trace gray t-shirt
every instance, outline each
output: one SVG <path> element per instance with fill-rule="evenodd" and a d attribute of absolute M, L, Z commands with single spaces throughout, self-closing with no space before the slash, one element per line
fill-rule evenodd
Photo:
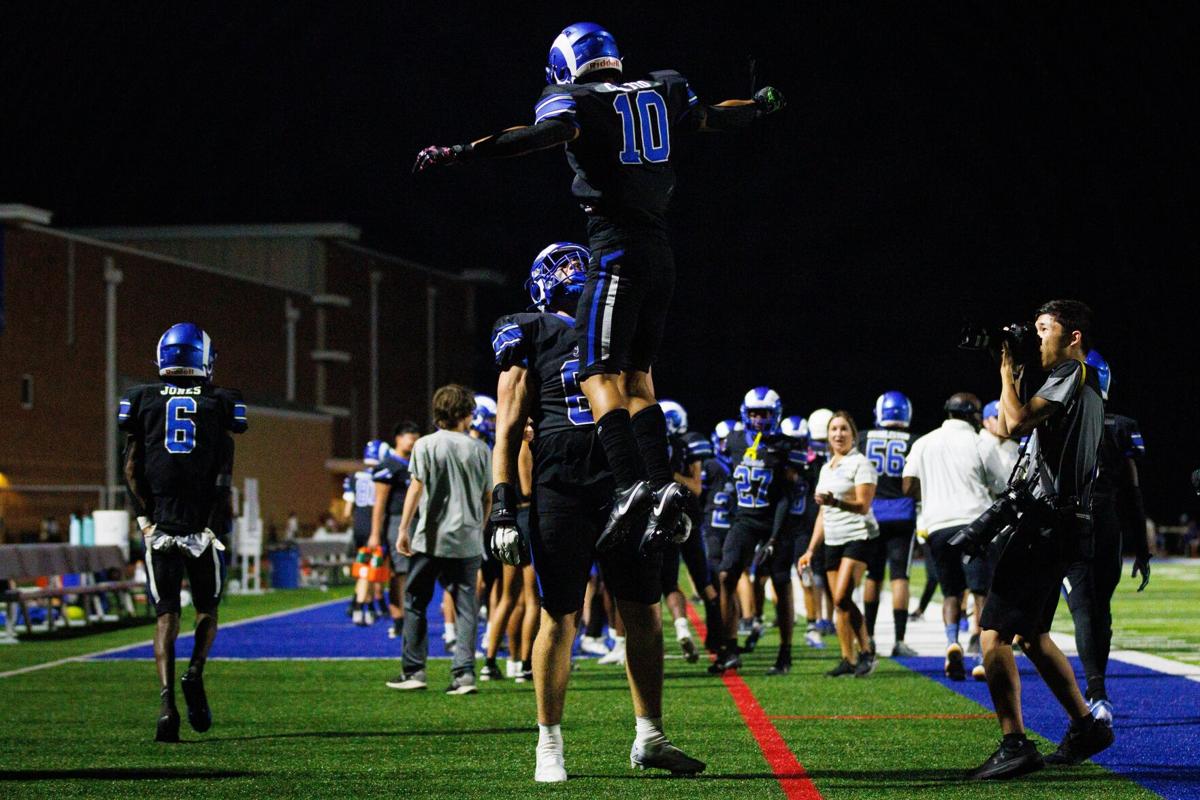
<path fill-rule="evenodd" d="M 419 506 L 419 517 L 412 536 L 411 546 L 414 551 L 445 558 L 468 558 L 482 556 L 483 499 L 491 484 L 491 453 L 485 443 L 466 434 L 447 430 L 440 430 L 417 440 L 411 456 L 410 466 L 411 476 L 424 484 Z"/>
<path fill-rule="evenodd" d="M 1083 362 L 1071 360 L 1054 367 L 1036 395 L 1058 404 L 1053 414 L 1036 427 L 1030 438 L 1028 451 L 1039 471 L 1034 493 L 1038 497 L 1055 496 L 1064 499 L 1075 498 L 1083 502 L 1095 476 L 1098 450 L 1104 427 L 1104 408 L 1095 371 L 1084 366 Z"/>

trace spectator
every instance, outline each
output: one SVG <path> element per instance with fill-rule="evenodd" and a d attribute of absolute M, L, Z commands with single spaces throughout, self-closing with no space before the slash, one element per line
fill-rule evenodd
<path fill-rule="evenodd" d="M 873 465 L 855 446 L 858 434 L 856 425 L 847 411 L 836 411 L 828 422 L 828 461 L 822 466 L 816 488 L 815 501 L 820 506 L 810 544 L 797 563 L 801 570 L 811 565 L 816 548 L 824 544 L 827 583 L 833 594 L 837 632 L 842 658 L 838 665 L 826 674 L 832 678 L 850 674 L 864 678 L 875 670 L 876 660 L 870 648 L 863 614 L 851 596 L 864 575 L 870 553 L 869 540 L 879 534 L 878 524 L 870 511 L 878 476 Z M 855 662 L 855 644 L 859 653 Z"/>
<path fill-rule="evenodd" d="M 402 512 L 396 547 L 401 555 L 409 558 L 409 575 L 405 595 L 402 673 L 386 685 L 399 690 L 423 689 L 427 687 L 425 665 L 428 649 L 426 612 L 437 579 L 454 601 L 458 633 L 447 694 L 476 693 L 474 658 L 477 623 L 476 577 L 481 563 L 483 526 L 491 506 L 491 454 L 485 443 L 466 435 L 475 409 L 474 395 L 462 385 L 452 384 L 438 388 L 432 399 L 434 418 L 439 430 L 416 441 L 410 464 L 411 480 Z M 414 530 L 411 524 L 419 506 L 419 517 Z"/>
<path fill-rule="evenodd" d="M 983 410 L 982 429 L 978 432 L 984 447 L 984 459 L 990 472 L 994 474 L 1002 473 L 1007 477 L 1016 465 L 1019 455 L 1019 445 L 1015 440 L 1000 436 L 998 419 L 999 409 L 999 401 L 995 400 L 988 403 Z"/>

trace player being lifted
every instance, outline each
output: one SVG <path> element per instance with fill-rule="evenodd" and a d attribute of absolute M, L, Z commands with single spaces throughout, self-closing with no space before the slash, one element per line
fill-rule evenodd
<path fill-rule="evenodd" d="M 181 683 L 191 727 L 199 733 L 210 729 L 212 719 L 203 684 L 203 668 L 217 631 L 218 607 L 225 570 L 222 546 L 212 528 L 223 528 L 219 520 L 228 519 L 234 444 L 227 432 L 240 433 L 247 429 L 246 408 L 238 391 L 216 387 L 211 383 L 215 354 L 209 336 L 195 324 L 181 323 L 170 327 L 159 340 L 156 359 L 162 382 L 134 387 L 119 402 L 118 426 L 126 435 L 124 472 L 131 503 L 145 542 L 145 561 L 150 593 L 157 615 L 154 649 L 162 703 L 155 738 L 162 742 L 178 742 L 180 721 L 174 697 L 175 643 L 179 630 L 182 579 L 187 575 L 196 612 L 194 651 Z"/>
<path fill-rule="evenodd" d="M 536 312 L 508 315 L 497 322 L 491 339 L 499 375 L 497 427 L 493 463 L 494 490 L 488 541 L 495 557 L 513 566 L 533 560 L 542 596 L 542 617 L 533 652 L 533 671 L 539 727 L 535 779 L 540 782 L 566 781 L 561 723 L 571 663 L 571 649 L 598 538 L 606 522 L 613 484 L 595 440 L 595 427 L 588 402 L 578 386 L 579 353 L 572 314 L 584 285 L 588 250 L 573 243 L 557 243 L 544 249 L 533 265 L 528 284 Z M 638 542 L 630 539 L 598 556 L 606 582 L 616 601 L 627 632 L 627 671 L 636 719 L 636 736 L 630 756 L 632 766 L 661 768 L 677 773 L 697 773 L 706 765 L 683 754 L 662 732 L 663 638 L 658 575 L 660 555 L 639 556 Z M 528 543 L 516 525 L 518 454 L 527 418 L 533 420 L 533 492 Z"/>
<path fill-rule="evenodd" d="M 682 75 L 670 70 L 652 72 L 644 79 L 622 81 L 622 61 L 613 35 L 595 23 L 578 23 L 565 28 L 552 43 L 546 70 L 548 86 L 535 105 L 533 126 L 517 127 L 467 144 L 427 147 L 419 153 L 413 171 L 470 160 L 517 156 L 565 144 L 568 162 L 575 172 L 572 191 L 586 214 L 591 259 L 576 315 L 581 387 L 596 418 L 596 429 L 615 479 L 615 500 L 600 540 L 600 550 L 615 547 L 649 515 L 641 538 L 652 549 L 679 535 L 677 525 L 685 507 L 687 489 L 673 481 L 668 459 L 665 418 L 656 401 L 650 372 L 661 341 L 675 278 L 675 264 L 666 233 L 665 215 L 675 184 L 670 158 L 674 139 L 685 131 L 737 129 L 783 107 L 785 101 L 776 89 L 764 86 L 751 100 L 731 100 L 711 107 L 700 102 Z M 649 481 L 638 478 L 643 469 Z"/>

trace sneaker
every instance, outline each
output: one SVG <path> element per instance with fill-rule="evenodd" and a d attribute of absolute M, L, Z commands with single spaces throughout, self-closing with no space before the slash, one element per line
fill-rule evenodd
<path fill-rule="evenodd" d="M 1093 719 L 1086 730 L 1075 723 L 1071 724 L 1055 752 L 1045 757 L 1045 762 L 1049 764 L 1072 766 L 1080 764 L 1107 748 L 1114 742 L 1115 738 L 1112 728 Z"/>
<path fill-rule="evenodd" d="M 155 741 L 165 743 L 179 743 L 180 716 L 176 708 L 172 707 L 167 709 L 162 709 L 157 721 Z"/>
<path fill-rule="evenodd" d="M 522 664 L 520 669 L 514 679 L 514 683 L 521 683 L 532 682 L 533 676 L 531 665 Z"/>
<path fill-rule="evenodd" d="M 705 763 L 688 756 L 664 738 L 660 742 L 639 744 L 635 741 L 631 749 L 630 758 L 631 767 L 643 770 L 651 768 L 668 770 L 675 775 L 694 775 L 704 771 L 706 767 Z"/>
<path fill-rule="evenodd" d="M 1033 741 L 1025 739 L 1020 747 L 1013 749 L 1005 748 L 1003 742 L 991 756 L 980 766 L 968 774 L 969 778 L 975 780 L 991 780 L 1010 779 L 1042 769 L 1045 764 Z"/>
<path fill-rule="evenodd" d="M 767 670 L 765 674 L 768 676 L 781 676 L 789 674 L 792 664 L 790 657 L 779 656 L 772 667 Z"/>
<path fill-rule="evenodd" d="M 982 653 L 980 639 L 980 633 L 976 632 L 970 636 L 967 651 L 966 651 L 968 655 L 980 656 Z"/>
<path fill-rule="evenodd" d="M 481 682 L 497 680 L 502 680 L 505 676 L 494 659 L 488 659 L 480 671 L 479 678 Z"/>
<path fill-rule="evenodd" d="M 877 666 L 877 659 L 874 652 L 863 652 L 859 654 L 857 663 L 854 668 L 854 676 L 857 678 L 863 678 L 872 674 L 875 670 Z"/>
<path fill-rule="evenodd" d="M 403 691 L 418 690 L 423 690 L 427 688 L 426 674 L 424 670 L 419 670 L 410 674 L 402 673 L 395 678 L 385 683 L 387 687 Z"/>
<path fill-rule="evenodd" d="M 650 555 L 663 549 L 670 544 L 682 543 L 690 532 L 690 524 L 681 525 L 680 519 L 687 516 L 684 512 L 687 499 L 691 494 L 689 490 L 681 484 L 671 481 L 653 492 L 651 508 L 639 546 L 639 552 L 645 555 Z"/>
<path fill-rule="evenodd" d="M 981 659 L 973 667 L 971 673 L 972 678 L 977 681 L 982 682 L 986 682 L 986 671 Z"/>
<path fill-rule="evenodd" d="M 478 688 L 475 682 L 475 676 L 471 673 L 463 673 L 454 677 L 445 691 L 446 695 L 464 695 L 478 693 Z"/>
<path fill-rule="evenodd" d="M 1089 709 L 1094 719 L 1101 724 L 1106 726 L 1111 729 L 1113 725 L 1114 710 L 1112 705 L 1107 699 L 1098 699 L 1089 702 Z"/>
<path fill-rule="evenodd" d="M 401 620 L 396 620 L 388 630 L 388 638 L 393 639 L 402 638 L 403 624 Z"/>
<path fill-rule="evenodd" d="M 186 702 L 189 725 L 197 732 L 203 733 L 211 727 L 212 721 L 211 711 L 208 705 L 201 674 L 188 669 L 181 678 L 180 684 Z"/>
<path fill-rule="evenodd" d="M 564 758 L 561 743 L 548 743 L 544 745 L 540 743 L 536 749 L 536 762 L 534 780 L 541 783 L 548 783 L 565 782 L 568 778 L 565 768 Z"/>
<path fill-rule="evenodd" d="M 505 672 L 505 676 L 508 678 L 515 679 L 521 675 L 521 663 L 510 658 L 506 661 Z"/>
<path fill-rule="evenodd" d="M 371 626 L 375 623 L 376 619 L 374 612 L 370 607 L 365 607 L 362 611 L 362 620 L 361 625 L 367 627 Z"/>
<path fill-rule="evenodd" d="M 580 649 L 581 652 L 593 655 L 602 656 L 609 654 L 609 649 L 603 637 L 594 637 L 585 635 L 581 638 Z"/>
<path fill-rule="evenodd" d="M 721 651 L 713 662 L 709 666 L 707 671 L 711 674 L 721 674 L 728 670 L 738 670 L 742 665 L 742 661 L 739 654 L 735 648 L 728 648 Z"/>
<path fill-rule="evenodd" d="M 831 677 L 835 678 L 855 674 L 855 666 L 845 659 L 841 659 L 835 667 L 825 673 L 827 677 Z"/>
<path fill-rule="evenodd" d="M 618 637 L 614 643 L 613 648 L 604 656 L 597 660 L 599 664 L 612 665 L 625 665 L 625 654 L 626 646 L 624 637 Z"/>
<path fill-rule="evenodd" d="M 746 638 L 745 642 L 741 649 L 742 652 L 747 653 L 753 652 L 764 631 L 764 624 L 756 618 L 753 622 L 749 633 Z"/>
<path fill-rule="evenodd" d="M 351 617 L 354 625 L 359 626 L 365 626 L 365 618 L 363 609 L 361 607 L 353 610 Z"/>
<path fill-rule="evenodd" d="M 685 659 L 689 663 L 696 663 L 699 658 L 699 653 L 691 637 L 687 636 L 678 640 Z"/>
<path fill-rule="evenodd" d="M 895 643 L 891 655 L 892 658 L 909 657 L 914 657 L 918 656 L 918 652 L 906 643 L 902 641 Z"/>
<path fill-rule="evenodd" d="M 919 622 L 923 621 L 923 613 L 920 609 L 909 613 L 909 622 Z"/>
<path fill-rule="evenodd" d="M 630 531 L 644 527 L 645 517 L 654 501 L 654 493 L 646 481 L 638 481 L 623 491 L 616 492 L 614 496 L 611 511 L 603 529 L 595 544 L 595 549 L 599 552 L 611 552 L 627 539 Z"/>
<path fill-rule="evenodd" d="M 805 639 L 807 646 L 819 649 L 825 646 L 822 638 L 819 632 L 814 627 L 806 632 Z"/>
<path fill-rule="evenodd" d="M 946 676 L 955 681 L 965 681 L 964 655 L 960 644 L 954 643 L 947 647 L 944 665 L 944 672 Z"/>

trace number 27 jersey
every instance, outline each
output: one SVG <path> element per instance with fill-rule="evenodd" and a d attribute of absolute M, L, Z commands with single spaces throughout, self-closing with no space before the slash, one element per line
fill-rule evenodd
<path fill-rule="evenodd" d="M 554 313 L 530 312 L 504 316 L 493 327 L 492 344 L 497 369 L 502 372 L 514 366 L 525 367 L 529 372 L 529 387 L 534 396 L 529 398 L 535 438 L 594 424 L 591 408 L 579 385 L 578 372 L 580 365 L 573 320 Z"/>

